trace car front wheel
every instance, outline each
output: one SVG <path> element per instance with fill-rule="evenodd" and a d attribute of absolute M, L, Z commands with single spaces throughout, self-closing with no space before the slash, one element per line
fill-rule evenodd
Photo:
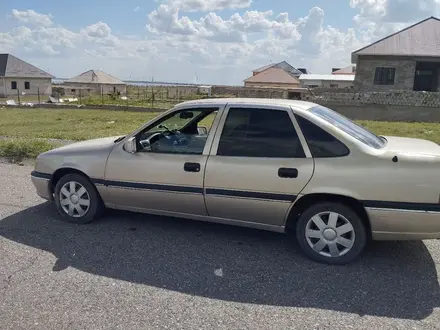
<path fill-rule="evenodd" d="M 101 214 L 103 207 L 100 197 L 96 189 L 90 181 L 85 176 L 74 173 L 63 176 L 57 183 L 55 189 L 55 203 L 58 211 L 65 220 L 73 223 L 84 224 L 92 221 Z"/>
<path fill-rule="evenodd" d="M 297 223 L 296 233 L 299 244 L 306 255 L 314 261 L 330 264 L 347 264 L 359 258 L 365 247 L 367 239 L 366 230 L 361 218 L 350 208 L 342 204 L 336 203 L 321 203 L 312 206 L 303 212 L 300 216 Z"/>

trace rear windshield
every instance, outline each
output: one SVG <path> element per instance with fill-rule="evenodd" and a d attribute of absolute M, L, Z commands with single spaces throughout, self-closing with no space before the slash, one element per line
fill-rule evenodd
<path fill-rule="evenodd" d="M 323 119 L 360 141 L 366 144 L 371 147 L 378 149 L 382 148 L 386 144 L 386 140 L 376 135 L 370 131 L 338 113 L 334 111 L 323 106 L 318 105 L 309 109 L 315 115 Z"/>

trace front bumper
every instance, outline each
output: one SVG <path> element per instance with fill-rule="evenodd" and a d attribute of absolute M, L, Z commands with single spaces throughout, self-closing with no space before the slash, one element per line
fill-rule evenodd
<path fill-rule="evenodd" d="M 51 176 L 47 174 L 36 172 L 35 171 L 31 173 L 31 179 L 36 189 L 37 194 L 42 198 L 51 201 L 53 201 L 53 196 L 50 185 L 51 185 L 50 180 L 51 182 Z"/>
<path fill-rule="evenodd" d="M 368 208 L 367 206 L 366 210 L 369 216 L 372 232 L 372 236 L 373 240 L 412 240 L 435 239 L 440 238 L 440 212 L 423 211 L 377 208 Z"/>

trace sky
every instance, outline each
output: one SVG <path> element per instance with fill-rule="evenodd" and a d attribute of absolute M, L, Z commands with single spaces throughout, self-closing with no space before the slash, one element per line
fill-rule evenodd
<path fill-rule="evenodd" d="M 335 67 L 344 67 L 351 64 L 351 53 L 356 50 L 405 27 L 431 16 L 439 16 L 440 0 L 252 0 L 107 0 L 43 1 L 27 0 L 3 1 L 0 7 L 0 53 L 10 53 L 60 78 L 69 78 L 91 69 L 102 70 L 123 80 L 146 80 L 208 84 L 243 85 L 243 80 L 252 75 L 252 70 L 273 62 L 286 61 L 294 67 L 307 69 L 312 73 L 327 74 Z"/>

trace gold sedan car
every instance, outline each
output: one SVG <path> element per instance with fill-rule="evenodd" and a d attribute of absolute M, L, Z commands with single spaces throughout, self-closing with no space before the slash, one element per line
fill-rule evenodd
<path fill-rule="evenodd" d="M 38 155 L 31 177 L 39 196 L 54 202 L 61 216 L 68 221 L 76 223 L 87 223 L 98 217 L 106 207 L 110 208 L 256 228 L 279 232 L 294 232 L 301 248 L 307 256 L 317 261 L 332 264 L 346 264 L 359 257 L 369 240 L 440 239 L 440 146 L 427 140 L 376 135 L 336 112 L 317 104 L 301 101 L 274 99 L 238 99 L 208 99 L 181 103 L 126 136 L 97 139 L 67 145 Z"/>

